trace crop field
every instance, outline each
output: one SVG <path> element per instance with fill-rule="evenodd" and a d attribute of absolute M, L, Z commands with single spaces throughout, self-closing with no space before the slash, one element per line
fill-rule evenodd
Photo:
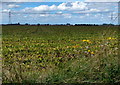
<path fill-rule="evenodd" d="M 119 30 L 117 26 L 63 26 L 31 26 L 27 25 L 25 26 L 3 26 L 2 29 L 2 56 L 3 54 L 2 60 L 3 60 L 2 64 L 3 64 L 2 68 L 3 72 L 2 73 L 3 83 L 87 83 L 111 83 L 120 82 L 120 68 L 118 64 L 118 42 Z"/>

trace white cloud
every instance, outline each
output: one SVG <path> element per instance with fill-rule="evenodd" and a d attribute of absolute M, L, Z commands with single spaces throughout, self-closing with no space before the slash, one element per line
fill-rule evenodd
<path fill-rule="evenodd" d="M 51 10 L 57 10 L 57 6 L 55 5 L 53 5 L 48 8 Z"/>
<path fill-rule="evenodd" d="M 40 5 L 40 6 L 32 8 L 33 11 L 52 11 L 50 10 L 54 11 L 52 10 L 57 10 L 57 6 L 55 5 L 50 6 L 46 5 Z M 29 8 L 25 8 L 28 10 L 29 10 Z"/>
<path fill-rule="evenodd" d="M 72 18 L 72 15 L 70 14 L 63 14 L 64 18 Z"/>
<path fill-rule="evenodd" d="M 80 0 L 0 0 L 0 2 L 73 2 L 78 1 Z"/>
<path fill-rule="evenodd" d="M 61 10 L 71 11 L 74 10 L 83 10 L 87 9 L 87 4 L 83 2 L 75 1 L 77 2 L 71 2 L 63 3 L 57 6 L 55 5 L 50 6 L 46 5 L 41 5 L 37 7 L 31 8 L 33 7 L 27 7 L 24 9 L 22 10 L 25 11 L 48 11 Z"/>
<path fill-rule="evenodd" d="M 90 16 L 90 14 L 86 14 L 86 16 Z"/>
<path fill-rule="evenodd" d="M 65 10 L 69 8 L 65 5 L 68 3 L 63 3 L 59 5 L 58 8 L 60 10 Z"/>
<path fill-rule="evenodd" d="M 58 6 L 58 10 L 82 10 L 87 9 L 86 5 L 88 5 L 86 3 L 77 1 L 75 2 L 71 2 L 73 3 L 67 2 L 69 3 L 63 3 Z"/>
<path fill-rule="evenodd" d="M 96 14 L 95 17 L 97 17 L 97 18 L 101 16 L 101 14 Z"/>
<path fill-rule="evenodd" d="M 88 3 L 76 1 L 77 2 L 64 2 L 59 5 L 50 5 L 52 6 L 46 5 L 42 5 L 35 7 L 30 7 L 30 6 L 20 10 L 16 10 L 12 9 L 14 10 L 11 9 L 13 13 L 15 11 L 16 13 L 19 12 L 23 12 L 23 11 L 27 13 L 27 12 L 34 13 L 47 13 L 45 14 L 22 14 L 18 16 L 17 14 L 14 14 L 11 16 L 17 16 L 14 18 L 12 17 L 12 22 L 29 23 L 49 23 L 47 22 L 53 23 L 51 22 L 57 23 L 57 22 L 59 23 L 66 22 L 64 23 L 68 22 L 72 23 L 73 21 L 74 23 L 83 22 L 81 23 L 89 22 L 90 18 L 92 22 L 92 20 L 93 18 L 93 21 L 96 20 L 99 22 L 99 21 L 105 19 L 109 19 L 110 21 L 110 19 L 107 14 L 106 11 L 108 11 L 109 14 L 109 11 L 114 10 L 115 12 L 114 8 L 115 6 L 117 10 L 117 5 L 114 3 L 115 4 L 111 3 Z M 17 3 L 13 3 L 11 2 L 6 4 L 5 5 L 3 8 L 4 13 L 5 12 L 9 12 L 10 10 L 9 11 L 10 5 L 8 9 L 8 5 L 12 4 L 21 5 Z M 4 18 L 5 20 L 6 16 L 8 19 L 8 14 L 6 14 Z M 105 14 L 103 13 L 103 14 L 99 12 L 104 12 L 105 12 Z M 72 13 L 79 13 L 77 14 L 70 14 Z M 53 13 L 54 14 L 49 14 L 49 13 Z M 106 16 L 101 16 L 104 15 Z M 17 0 L 19 1 L 21 0 Z M 28 0 L 30 1 L 32 0 Z M 90 0 L 92 1 L 94 0 Z M 22 5 L 21 6 L 22 8 Z M 82 13 L 84 14 L 81 14 Z"/>
<path fill-rule="evenodd" d="M 0 0 L 2 2 L 40 2 L 45 0 Z"/>
<path fill-rule="evenodd" d="M 107 12 L 109 13 L 110 10 L 109 9 L 105 9 L 103 10 L 95 8 L 92 8 L 87 10 L 81 11 L 76 11 L 72 13 L 84 14 L 89 13 L 87 15 L 90 13 L 99 13 L 102 12 L 100 13 L 104 12 L 102 13 Z"/>
<path fill-rule="evenodd" d="M 85 0 L 85 2 L 119 2 L 120 0 Z"/>
<path fill-rule="evenodd" d="M 47 5 L 41 5 L 37 7 L 35 7 L 31 10 L 40 11 L 45 11 L 49 10 L 49 6 Z"/>
<path fill-rule="evenodd" d="M 38 16 L 43 17 L 49 16 L 45 14 L 41 14 Z"/>
<path fill-rule="evenodd" d="M 86 5 L 87 7 L 87 4 L 83 2 L 79 2 L 77 1 L 74 3 L 72 3 L 73 7 L 72 8 L 73 10 L 76 9 L 80 10 L 87 9 Z"/>
<path fill-rule="evenodd" d="M 100 12 L 100 10 L 96 9 L 91 9 L 88 11 L 93 12 Z"/>
<path fill-rule="evenodd" d="M 91 4 L 86 3 L 78 1 L 74 2 L 68 2 L 64 3 L 64 2 L 58 5 L 52 5 L 50 6 L 46 5 L 42 5 L 35 7 L 27 7 L 22 10 L 22 11 L 27 12 L 46 12 L 55 11 L 53 12 L 60 11 L 70 11 L 76 13 L 85 13 L 100 12 L 109 12 L 113 9 L 110 10 L 110 7 L 112 4 L 106 6 L 106 4 L 102 3 L 104 4 L 96 3 L 95 5 L 91 3 Z"/>
<path fill-rule="evenodd" d="M 14 4 L 10 4 L 9 3 L 8 8 L 16 8 L 21 6 Z"/>
<path fill-rule="evenodd" d="M 5 9 L 1 11 L 5 12 L 9 12 L 11 10 L 9 9 Z"/>
<path fill-rule="evenodd" d="M 0 0 L 2 2 L 71 2 L 78 1 L 80 0 Z M 120 0 L 85 0 L 85 2 L 119 2 Z"/>
<path fill-rule="evenodd" d="M 58 12 L 56 13 L 58 14 L 62 14 L 64 12 L 60 11 Z"/>

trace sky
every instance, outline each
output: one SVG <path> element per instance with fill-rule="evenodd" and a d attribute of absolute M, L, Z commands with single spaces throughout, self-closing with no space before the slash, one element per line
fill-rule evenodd
<path fill-rule="evenodd" d="M 35 24 L 64 24 L 68 23 L 73 24 L 102 24 L 104 23 L 111 24 L 109 23 L 116 24 L 118 23 L 117 19 L 115 20 L 114 20 L 118 15 L 118 3 L 116 3 L 120 0 L 99 0 L 99 3 L 98 0 L 78 0 L 80 1 L 74 0 L 33 0 L 8 0 L 10 1 L 4 0 L 4 3 L 2 0 L 2 7 L 0 7 L 0 15 L 2 16 L 0 20 L 2 20 L 0 23 L 0 24 L 17 23 L 26 24 L 24 23 Z M 9 12 L 11 12 L 10 14 L 10 18 L 9 17 Z M 9 18 L 10 20 L 9 22 Z"/>
<path fill-rule="evenodd" d="M 119 2 L 120 0 L 0 0 L 2 2 L 70 2 L 73 1 L 71 2 L 78 1 L 91 2 Z"/>

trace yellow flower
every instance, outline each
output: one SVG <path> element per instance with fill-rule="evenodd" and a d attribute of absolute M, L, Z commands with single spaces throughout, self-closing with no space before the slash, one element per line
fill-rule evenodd
<path fill-rule="evenodd" d="M 90 42 L 90 40 L 86 40 L 86 42 Z"/>
<path fill-rule="evenodd" d="M 111 40 L 113 38 L 109 37 L 108 40 Z"/>
<path fill-rule="evenodd" d="M 94 54 L 94 52 L 90 50 L 87 51 L 91 54 Z"/>
<path fill-rule="evenodd" d="M 90 50 L 87 51 L 90 52 Z"/>
<path fill-rule="evenodd" d="M 91 54 L 94 54 L 94 52 L 91 52 Z"/>
<path fill-rule="evenodd" d="M 116 38 L 109 37 L 106 39 L 111 40 L 115 40 Z"/>
<path fill-rule="evenodd" d="M 89 40 L 83 40 L 81 41 L 91 43 L 91 41 Z"/>
<path fill-rule="evenodd" d="M 82 40 L 84 42 L 87 40 Z"/>

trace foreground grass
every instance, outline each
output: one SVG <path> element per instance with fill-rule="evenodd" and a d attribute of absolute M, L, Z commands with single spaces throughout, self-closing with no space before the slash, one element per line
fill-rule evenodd
<path fill-rule="evenodd" d="M 108 28 L 105 26 L 51 26 L 3 26 L 3 79 L 3 83 L 11 83 L 9 82 L 16 83 L 69 83 L 82 83 L 86 82 L 93 83 L 110 83 L 119 82 L 120 76 L 120 71 L 118 63 L 118 27 L 114 26 Z"/>

